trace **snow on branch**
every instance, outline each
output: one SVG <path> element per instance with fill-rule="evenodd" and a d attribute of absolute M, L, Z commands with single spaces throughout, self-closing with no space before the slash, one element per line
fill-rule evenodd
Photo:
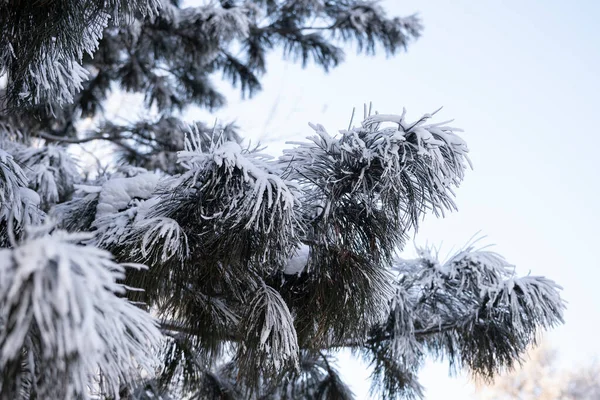
<path fill-rule="evenodd" d="M 136 198 L 143 199 L 148 199 L 156 187 L 159 179 L 159 175 L 151 173 L 144 173 L 131 177 L 110 179 L 102 186 L 97 207 L 97 216 L 101 217 L 114 214 L 127 208 L 131 201 Z"/>
<path fill-rule="evenodd" d="M 468 246 L 464 249 L 460 250 L 443 262 L 438 259 L 432 248 L 418 248 L 419 258 L 414 260 L 402 260 L 395 266 L 396 270 L 407 275 L 406 279 L 413 280 L 423 286 L 431 288 L 447 289 L 450 285 L 456 292 L 471 293 L 476 293 L 496 287 L 514 274 L 514 266 L 510 264 L 500 255 L 492 251 L 478 250 L 472 246 Z"/>
<path fill-rule="evenodd" d="M 1 34 L 3 39 L 0 45 L 0 75 L 8 74 L 7 94 L 11 106 L 28 104 L 63 105 L 71 103 L 76 93 L 80 91 L 89 73 L 81 64 L 85 53 L 92 55 L 98 46 L 104 30 L 111 20 L 115 23 L 125 20 L 132 20 L 134 16 L 156 15 L 161 0 L 111 0 L 92 4 L 84 3 L 78 0 L 62 0 L 59 8 L 52 2 L 38 2 L 27 0 L 14 4 L 3 5 L 3 11 L 0 15 Z"/>
<path fill-rule="evenodd" d="M 416 227 L 419 220 L 428 209 L 437 215 L 444 215 L 445 210 L 455 210 L 453 187 L 458 187 L 462 180 L 468 163 L 468 150 L 464 141 L 456 134 L 457 130 L 442 123 L 427 125 L 423 124 L 432 116 L 427 114 L 414 123 L 406 122 L 404 112 L 400 115 L 366 115 L 360 127 L 340 131 L 340 136 L 331 137 L 323 126 L 310 124 L 317 134 L 307 142 L 293 142 L 297 147 L 285 151 L 280 163 L 290 166 L 292 176 L 303 185 L 307 204 L 314 208 L 313 214 L 320 215 L 322 219 L 356 218 L 357 210 L 349 210 L 358 204 L 365 215 L 375 215 L 378 211 L 384 212 L 386 221 L 389 227 L 386 233 L 393 238 L 392 247 L 401 246 L 406 232 L 412 227 Z"/>
<path fill-rule="evenodd" d="M 29 186 L 39 194 L 42 202 L 46 207 L 55 204 L 68 198 L 74 190 L 74 184 L 78 182 L 79 174 L 75 161 L 68 155 L 64 148 L 52 145 L 48 145 L 40 148 L 17 146 L 13 152 L 15 158 L 20 164 L 24 166 L 24 170 L 29 180 Z"/>
<path fill-rule="evenodd" d="M 26 188 L 28 180 L 24 172 L 21 168 L 15 161 L 12 155 L 0 149 L 0 219 L 6 219 L 11 211 L 17 216 L 22 214 L 22 188 Z"/>
<path fill-rule="evenodd" d="M 186 141 L 186 149 L 178 154 L 179 162 L 189 171 L 183 176 L 191 179 L 190 185 L 195 185 L 208 168 L 221 169 L 225 176 L 216 175 L 217 179 L 224 179 L 226 183 L 236 175 L 240 176 L 243 182 L 251 186 L 251 195 L 238 200 L 235 192 L 230 194 L 236 204 L 240 200 L 241 211 L 245 217 L 245 228 L 256 227 L 262 227 L 268 233 L 273 227 L 275 213 L 271 213 L 271 218 L 267 217 L 268 210 L 276 210 L 284 217 L 291 218 L 296 199 L 289 182 L 285 181 L 279 176 L 261 159 L 261 155 L 243 151 L 238 143 L 230 141 L 218 142 L 206 153 L 202 151 L 202 143 L 199 136 L 191 134 Z"/>
<path fill-rule="evenodd" d="M 160 180 L 160 176 L 153 173 L 143 172 L 131 177 L 119 177 L 110 179 L 103 184 L 99 192 L 94 221 L 91 226 L 98 230 L 95 241 L 101 247 L 117 245 L 124 241 L 129 233 L 138 208 L 145 201 L 150 199 Z"/>
<path fill-rule="evenodd" d="M 160 199 L 160 204 L 150 217 L 168 217 L 177 221 L 186 231 L 189 238 L 191 231 L 195 232 L 208 253 L 234 256 L 247 250 L 256 255 L 256 260 L 267 261 L 266 268 L 281 267 L 291 254 L 297 237 L 296 208 L 299 204 L 294 184 L 280 177 L 277 165 L 270 163 L 266 157 L 258 153 L 242 149 L 239 144 L 222 139 L 210 139 L 209 146 L 197 130 L 193 130 L 185 141 L 185 150 L 178 153 L 179 162 L 187 171 L 171 180 Z M 228 235 L 221 235 L 220 231 L 226 231 Z"/>
<path fill-rule="evenodd" d="M 90 238 L 89 234 L 70 234 L 63 231 L 49 232 L 46 226 L 29 232 L 27 239 L 12 250 L 0 250 L 0 370 L 12 372 L 12 376 L 5 375 L 0 385 L 2 394 L 8 394 L 15 389 L 13 383 L 24 379 L 31 382 L 40 398 L 89 398 L 87 389 L 98 372 L 102 373 L 102 389 L 109 394 L 117 394 L 121 384 L 130 384 L 139 378 L 142 370 L 152 374 L 156 361 L 153 353 L 162 337 L 153 317 L 124 298 L 125 288 L 116 281 L 124 279 L 124 267 L 114 262 L 110 253 L 91 246 L 79 245 Z M 27 368 L 10 369 L 15 363 L 26 362 Z M 29 373 L 35 370 L 35 376 Z"/>
<path fill-rule="evenodd" d="M 508 279 L 496 287 L 483 291 L 479 309 L 464 318 L 456 328 L 454 340 L 454 350 L 448 349 L 451 358 L 457 359 L 459 365 L 466 366 L 475 374 L 486 379 L 491 379 L 501 370 L 513 368 L 521 359 L 531 344 L 538 342 L 540 330 L 551 328 L 563 322 L 563 313 L 565 305 L 559 294 L 560 287 L 550 280 L 542 277 L 525 277 Z"/>
<path fill-rule="evenodd" d="M 423 354 L 424 350 L 415 338 L 415 324 L 414 305 L 409 294 L 406 289 L 400 286 L 396 290 L 395 294 L 390 302 L 390 315 L 388 321 L 392 325 L 390 337 L 391 341 L 390 346 L 391 356 L 397 359 L 402 359 L 406 365 L 418 365 Z"/>
<path fill-rule="evenodd" d="M 514 276 L 514 267 L 498 254 L 483 250 L 477 250 L 471 245 L 453 255 L 445 262 L 441 263 L 430 249 L 421 249 L 419 259 L 402 261 L 396 268 L 399 273 L 398 288 L 406 295 L 400 298 L 411 306 L 412 323 L 400 335 L 412 335 L 427 348 L 439 356 L 447 355 L 452 365 L 468 367 L 472 372 L 485 378 L 490 378 L 503 368 L 510 368 L 519 361 L 529 345 L 535 342 L 541 330 L 551 328 L 563 322 L 564 303 L 560 295 L 560 287 L 547 278 L 529 276 L 518 278 Z M 375 332 L 373 340 L 387 342 L 390 349 L 398 333 L 397 324 L 404 321 L 398 314 L 395 306 L 388 319 L 388 325 Z"/>
<path fill-rule="evenodd" d="M 248 312 L 242 320 L 240 330 L 243 335 L 243 341 L 240 346 L 238 356 L 242 373 L 248 376 L 249 381 L 253 381 L 259 377 L 261 372 L 268 374 L 277 374 L 287 367 L 298 368 L 298 345 L 294 321 L 286 303 L 275 289 L 263 284 L 258 290 L 248 306 Z"/>
<path fill-rule="evenodd" d="M 508 279 L 496 288 L 488 289 L 485 293 L 489 298 L 486 306 L 489 310 L 494 307 L 506 309 L 510 316 L 513 328 L 524 335 L 531 335 L 530 340 L 541 328 L 550 329 L 563 322 L 564 301 L 560 297 L 559 292 L 562 288 L 553 281 L 544 277 L 536 276 L 524 276 L 526 277 Z"/>
<path fill-rule="evenodd" d="M 96 216 L 97 207 L 101 186 L 83 185 L 74 185 L 74 192 L 71 200 L 55 205 L 50 212 L 51 216 L 57 221 L 57 226 L 70 232 L 81 232 L 90 231 Z"/>
<path fill-rule="evenodd" d="M 176 221 L 170 218 L 162 217 L 155 217 L 157 218 L 143 219 L 138 223 L 134 223 L 130 237 L 141 236 L 140 253 L 144 259 L 151 259 L 157 263 L 164 263 L 174 257 L 182 261 L 189 256 L 189 248 L 187 235 Z"/>
<path fill-rule="evenodd" d="M 415 292 L 410 285 L 404 285 L 400 282 L 396 287 L 396 291 L 389 301 L 389 314 L 387 319 L 373 326 L 370 332 L 370 338 L 365 345 L 368 357 L 371 359 L 372 373 L 371 393 L 379 391 L 383 399 L 394 399 L 401 395 L 405 398 L 410 399 L 423 398 L 423 389 L 417 378 L 417 371 L 422 366 L 424 356 L 427 350 L 417 336 L 417 327 L 421 328 L 420 311 L 415 300 Z"/>
<path fill-rule="evenodd" d="M 37 224 L 41 222 L 44 216 L 43 212 L 39 209 L 40 199 L 37 193 L 27 187 L 28 180 L 25 173 L 10 154 L 0 148 L 0 245 L 7 245 L 10 233 L 21 233 L 24 226 L 31 224 Z"/>

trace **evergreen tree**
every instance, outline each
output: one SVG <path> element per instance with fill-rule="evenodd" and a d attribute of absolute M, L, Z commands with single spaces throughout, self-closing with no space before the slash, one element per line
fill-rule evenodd
<path fill-rule="evenodd" d="M 333 137 L 320 125 L 311 125 L 314 135 L 273 159 L 245 145 L 235 128 L 180 122 L 177 112 L 192 104 L 213 109 L 226 101 L 212 85 L 213 73 L 220 72 L 248 96 L 259 90 L 268 50 L 282 48 L 285 56 L 328 69 L 342 61 L 341 43 L 352 42 L 369 55 L 380 49 L 392 54 L 421 32 L 417 18 L 389 18 L 376 3 L 357 1 L 230 1 L 185 8 L 175 1 L 18 1 L 0 4 L 0 26 L 8 39 L 0 44 L 2 70 L 6 72 L 5 113 L 0 125 L 0 398 L 203 399 L 348 399 L 353 397 L 331 360 L 337 349 L 350 348 L 373 365 L 373 386 L 384 398 L 419 397 L 423 394 L 416 375 L 427 353 L 447 358 L 451 365 L 491 379 L 500 369 L 513 366 L 539 332 L 562 321 L 563 303 L 556 285 L 545 277 L 519 277 L 500 255 L 469 245 L 447 260 L 438 260 L 432 249 L 422 249 L 417 260 L 400 260 L 396 256 L 427 210 L 437 215 L 456 209 L 453 198 L 469 163 L 466 143 L 445 123 L 429 123 L 430 114 L 410 123 L 404 111 L 399 115 L 376 114 L 365 107 L 363 121 Z M 93 140 L 112 141 L 122 154 L 116 166 L 92 179 L 84 178 L 64 146 Z M 121 126 L 103 118 L 103 104 L 113 88 L 143 93 L 148 108 L 156 107 L 158 119 Z M 97 120 L 93 132 L 80 130 L 82 117 Z"/>
<path fill-rule="evenodd" d="M 0 44 L 0 72 L 4 70 L 8 79 L 4 108 L 16 111 L 4 119 L 13 127 L 51 142 L 74 143 L 99 139 L 115 143 L 128 163 L 147 168 L 176 172 L 176 152 L 184 145 L 181 130 L 178 112 L 191 105 L 213 109 L 223 106 L 227 99 L 214 87 L 214 79 L 220 75 L 239 88 L 243 96 L 251 96 L 261 90 L 260 78 L 266 71 L 266 57 L 269 51 L 280 49 L 285 58 L 298 61 L 305 65 L 311 62 L 328 71 L 344 60 L 341 43 L 354 43 L 360 53 L 373 54 L 379 49 L 391 55 L 406 47 L 410 40 L 419 36 L 422 27 L 417 17 L 389 18 L 376 2 L 352 0 L 334 1 L 309 0 L 299 1 L 243 1 L 223 0 L 194 7 L 182 7 L 177 0 L 162 0 L 160 14 L 154 11 L 159 0 L 116 1 L 76 0 L 67 1 L 11 0 L 0 5 L 0 25 L 4 39 Z M 158 109 L 155 119 L 122 126 L 103 119 L 103 106 L 108 95 L 115 88 L 144 95 L 146 107 Z M 81 133 L 78 123 L 81 119 L 96 117 L 99 129 Z M 225 131 L 233 139 L 236 135 L 231 127 Z M 129 24 L 107 25 L 115 21 Z M 26 112 L 24 117 L 18 111 L 24 108 Z"/>

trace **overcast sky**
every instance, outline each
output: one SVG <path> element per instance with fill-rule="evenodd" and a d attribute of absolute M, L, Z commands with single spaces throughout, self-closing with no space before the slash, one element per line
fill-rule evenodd
<path fill-rule="evenodd" d="M 600 108 L 600 27 L 600 1 L 530 1 L 404 0 L 381 2 L 393 15 L 406 15 L 419 12 L 425 27 L 424 36 L 395 58 L 356 56 L 350 49 L 345 63 L 327 75 L 316 68 L 304 69 L 281 61 L 279 53 L 270 58 L 263 92 L 250 101 L 240 101 L 237 92 L 230 90 L 230 107 L 210 115 L 225 121 L 236 119 L 247 136 L 268 143 L 276 155 L 285 140 L 298 140 L 312 133 L 306 122 L 320 122 L 332 133 L 347 127 L 352 109 L 370 101 L 382 113 L 400 113 L 405 106 L 413 119 L 444 105 L 438 120 L 455 118 L 453 125 L 464 129 L 474 165 L 457 194 L 458 212 L 443 219 L 427 218 L 415 238 L 418 243 L 443 243 L 446 250 L 462 245 L 479 229 L 488 236 L 486 243 L 496 244 L 495 249 L 516 265 L 519 274 L 546 275 L 564 286 L 564 298 L 569 302 L 565 325 L 547 336 L 570 364 L 600 355 L 600 342 L 597 338 L 600 314 L 600 264 L 596 249 L 600 246 L 599 159 L 600 132 L 596 126 Z M 471 390 L 464 379 L 448 380 L 446 365 L 429 366 L 422 375 L 429 399 L 461 398 Z M 344 359 L 345 371 L 350 378 L 358 398 L 365 398 L 368 387 L 363 381 L 366 373 L 359 364 L 349 366 Z M 196 114 L 205 119 L 208 113 Z"/>

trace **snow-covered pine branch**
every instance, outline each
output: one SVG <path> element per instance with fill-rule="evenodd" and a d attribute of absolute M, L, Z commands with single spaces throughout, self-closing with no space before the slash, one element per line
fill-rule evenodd
<path fill-rule="evenodd" d="M 379 322 L 385 317 L 386 303 L 391 293 L 391 278 L 384 266 L 367 256 L 360 255 L 339 247 L 311 244 L 307 267 L 299 277 L 290 279 L 287 283 L 290 287 L 284 288 L 295 315 L 300 343 L 308 347 L 325 348 L 350 341 L 363 341 L 372 325 Z M 338 310 L 345 310 L 341 314 Z"/>
<path fill-rule="evenodd" d="M 42 206 L 46 209 L 55 204 L 67 200 L 74 190 L 74 184 L 78 183 L 79 179 L 79 173 L 75 161 L 66 152 L 64 148 L 53 145 L 50 145 L 38 148 L 28 147 L 22 145 L 15 148 L 12 153 L 16 160 L 23 168 L 29 182 L 29 187 L 34 190 L 40 195 Z"/>
<path fill-rule="evenodd" d="M 337 396 L 351 399 L 351 395 L 330 363 L 328 349 L 350 346 L 372 360 L 374 389 L 386 398 L 423 396 L 417 375 L 426 354 L 449 358 L 451 365 L 489 378 L 502 368 L 511 367 L 540 331 L 561 322 L 564 305 L 553 282 L 538 277 L 515 278 L 514 268 L 497 254 L 469 246 L 443 262 L 429 249 L 421 249 L 418 260 L 395 261 L 396 252 L 403 249 L 409 229 L 416 229 L 427 210 L 439 215 L 455 208 L 452 190 L 460 184 L 468 164 L 466 145 L 455 130 L 442 124 L 425 124 L 430 114 L 410 124 L 400 115 L 381 114 L 367 115 L 361 125 L 331 137 L 321 125 L 312 125 L 317 134 L 308 141 L 297 143 L 274 161 L 255 150 L 244 149 L 231 131 L 165 123 L 167 128 L 176 130 L 174 142 L 184 136 L 174 176 L 126 164 L 110 173 L 79 185 L 68 160 L 54 161 L 54 149 L 27 150 L 20 145 L 2 143 L 26 165 L 34 159 L 46 165 L 45 184 L 36 184 L 9 153 L 0 153 L 0 179 L 4 244 L 17 245 L 22 227 L 45 217 L 38 205 L 57 202 L 50 211 L 60 227 L 72 232 L 92 231 L 94 236 L 73 236 L 69 257 L 114 256 L 117 262 L 145 263 L 149 268 L 116 274 L 125 286 L 145 289 L 126 293 L 128 300 L 147 303 L 161 320 L 161 329 L 169 338 L 161 345 L 159 374 L 132 387 L 129 393 L 137 393 L 143 387 L 155 394 L 221 393 L 226 389 L 232 398 Z M 22 246 L 40 246 L 68 234 L 31 236 Z M 55 254 L 45 250 L 34 257 L 54 265 Z M 119 329 L 109 332 L 98 330 L 97 335 L 113 340 Z M 89 378 L 89 365 L 83 363 L 76 374 Z M 66 182 L 54 197 L 50 182 Z M 8 235 L 12 211 L 16 236 Z M 140 135 L 154 132 L 139 126 Z M 52 246 L 52 252 L 65 248 L 63 244 Z"/>
<path fill-rule="evenodd" d="M 40 200 L 40 196 L 35 192 L 27 187 L 28 181 L 26 174 L 16 162 L 13 156 L 0 148 L 0 246 L 5 246 L 9 244 L 11 234 L 19 235 L 25 226 L 39 224 L 43 219 L 44 215 L 38 207 Z"/>
<path fill-rule="evenodd" d="M 94 239 L 94 243 L 103 247 L 108 247 L 124 240 L 138 212 L 138 208 L 151 198 L 160 180 L 160 175 L 148 172 L 146 169 L 129 166 L 121 166 L 113 173 L 100 176 L 96 179 L 85 184 L 74 184 L 71 198 L 54 206 L 50 213 L 58 220 L 60 226 L 69 231 L 88 231 L 95 230 L 97 234 Z"/>
<path fill-rule="evenodd" d="M 285 151 L 281 162 L 290 166 L 290 175 L 304 187 L 306 212 L 329 226 L 328 220 L 333 220 L 338 228 L 336 232 L 327 231 L 319 232 L 330 240 L 337 235 L 342 242 L 360 249 L 373 248 L 389 259 L 395 247 L 402 248 L 406 232 L 416 226 L 426 211 L 430 210 L 437 215 L 443 215 L 444 210 L 455 210 L 453 187 L 458 187 L 463 178 L 468 159 L 466 143 L 455 133 L 459 130 L 439 124 L 423 125 L 430 115 L 426 115 L 414 123 L 405 122 L 405 111 L 400 115 L 366 115 L 360 127 L 340 131 L 339 137 L 331 137 L 323 126 L 310 124 L 316 133 L 309 143 L 295 143 L 297 147 Z M 359 218 L 371 218 L 381 224 L 366 223 Z M 394 123 L 393 127 L 382 127 L 385 122 Z"/>
<path fill-rule="evenodd" d="M 103 376 L 98 388 L 107 395 L 118 394 L 121 385 L 130 385 L 140 378 L 142 371 L 152 374 L 156 364 L 154 352 L 160 345 L 161 335 L 153 318 L 123 297 L 126 288 L 116 282 L 124 277 L 124 267 L 114 262 L 109 252 L 80 244 L 89 238 L 90 234 L 72 234 L 62 231 L 48 232 L 48 226 L 28 231 L 28 237 L 13 249 L 0 249 L 0 369 L 2 373 L 0 381 L 1 398 L 17 399 L 34 397 L 43 398 L 89 398 L 89 390 L 99 372 Z"/>
<path fill-rule="evenodd" d="M 528 276 L 508 279 L 496 287 L 483 291 L 481 306 L 477 313 L 470 318 L 466 318 L 463 325 L 459 328 L 466 339 L 460 355 L 461 362 L 479 375 L 490 380 L 504 368 L 511 368 L 518 362 L 531 344 L 536 344 L 543 330 L 550 329 L 564 322 L 563 315 L 565 305 L 559 294 L 560 286 L 545 277 Z"/>
<path fill-rule="evenodd" d="M 388 321 L 371 331 L 371 338 L 367 342 L 367 348 L 375 365 L 400 359 L 405 360 L 404 365 L 419 365 L 425 353 L 430 352 L 440 357 L 447 357 L 454 368 L 468 368 L 472 373 L 491 379 L 498 371 L 515 366 L 530 343 L 535 343 L 537 336 L 542 329 L 549 329 L 563 322 L 564 303 L 559 294 L 561 288 L 552 281 L 542 277 L 514 277 L 514 267 L 497 254 L 468 246 L 444 262 L 437 260 L 431 249 L 421 249 L 419 258 L 415 260 L 403 260 L 395 267 L 399 274 L 397 294 L 391 301 Z M 392 388 L 393 380 L 388 381 L 382 369 L 377 375 L 382 386 Z"/>
<path fill-rule="evenodd" d="M 385 323 L 374 324 L 369 334 L 370 338 L 364 345 L 366 355 L 370 360 L 370 365 L 372 369 L 371 393 L 380 393 L 383 399 L 394 399 L 399 396 L 409 399 L 423 398 L 423 388 L 418 381 L 417 374 L 422 365 L 426 350 L 415 334 L 415 322 L 416 316 L 414 299 L 408 288 L 398 285 L 389 305 L 389 315 Z"/>
<path fill-rule="evenodd" d="M 103 184 L 99 192 L 94 221 L 91 226 L 97 230 L 95 242 L 98 246 L 108 248 L 112 246 L 118 246 L 126 239 L 130 232 L 131 226 L 136 215 L 139 207 L 145 201 L 150 199 L 156 189 L 160 179 L 160 175 L 149 172 L 141 171 L 135 175 L 128 177 L 112 177 Z"/>
<path fill-rule="evenodd" d="M 17 215 L 21 214 L 20 210 L 22 206 L 22 188 L 27 188 L 27 178 L 24 172 L 18 164 L 14 160 L 13 156 L 3 150 L 0 149 L 0 218 L 5 221 L 11 212 Z"/>
<path fill-rule="evenodd" d="M 139 250 L 143 259 L 151 260 L 155 264 L 167 262 L 170 258 L 175 258 L 182 261 L 189 257 L 189 248 L 187 236 L 180 226 L 175 220 L 164 217 L 156 217 L 158 218 L 142 219 L 140 223 L 134 224 L 130 237 L 141 236 L 141 246 Z"/>
<path fill-rule="evenodd" d="M 285 151 L 280 160 L 288 178 L 297 182 L 301 195 L 300 219 L 303 223 L 305 235 L 302 242 L 310 248 L 304 272 L 310 283 L 298 289 L 298 319 L 303 331 L 298 334 L 328 343 L 341 343 L 348 340 L 363 338 L 371 326 L 378 323 L 386 312 L 386 304 L 392 293 L 386 271 L 391 265 L 395 251 L 403 247 L 408 229 L 415 228 L 427 209 L 438 211 L 454 208 L 452 186 L 459 186 L 468 161 L 466 143 L 451 129 L 440 124 L 422 125 L 429 115 L 409 124 L 405 120 L 405 112 L 401 115 L 368 115 L 365 111 L 365 119 L 360 127 L 341 131 L 338 137 L 331 137 L 321 125 L 310 125 L 318 133 L 307 142 L 294 142 L 295 147 Z M 346 311 L 342 317 L 335 310 L 342 308 Z M 392 127 L 381 126 L 385 122 L 394 123 Z"/>
<path fill-rule="evenodd" d="M 268 270 L 279 269 L 291 255 L 299 236 L 296 210 L 299 205 L 297 190 L 292 182 L 281 177 L 277 164 L 271 162 L 262 154 L 242 149 L 239 144 L 222 138 L 203 138 L 196 129 L 187 137 L 185 150 L 178 153 L 179 162 L 187 171 L 167 183 L 155 211 L 150 213 L 148 217 L 167 217 L 173 219 L 188 230 L 188 239 L 192 234 L 199 238 L 200 252 L 196 257 L 217 261 L 239 263 L 253 262 Z M 210 143 L 207 148 L 206 139 Z"/>
<path fill-rule="evenodd" d="M 93 0 L 61 0 L 60 7 L 55 6 L 56 0 L 6 0 L 0 7 L 0 36 L 5 39 L 0 44 L 0 75 L 7 78 L 8 107 L 15 112 L 22 108 L 31 112 L 8 118 L 24 132 L 52 141 L 61 140 L 73 142 L 92 139 L 89 135 L 82 136 L 79 121 L 99 117 L 100 126 L 118 125 L 106 119 L 106 102 L 115 88 L 142 94 L 145 108 L 157 107 L 160 120 L 181 122 L 174 113 L 193 105 L 213 110 L 225 105 L 226 99 L 216 81 L 222 78 L 240 89 L 242 96 L 252 96 L 260 91 L 268 54 L 280 49 L 286 59 L 315 65 L 328 71 L 344 61 L 345 43 L 356 43 L 358 52 L 371 55 L 382 51 L 390 55 L 398 53 L 419 36 L 423 28 L 417 16 L 392 17 L 374 0 L 324 1 L 277 0 L 260 2 L 238 1 L 205 2 L 201 6 L 166 0 L 111 0 L 98 4 Z M 128 162 L 151 169 L 157 167 L 173 173 L 175 149 L 169 130 L 136 129 L 159 122 L 138 119 L 94 137 L 118 144 Z"/>
<path fill-rule="evenodd" d="M 83 232 L 92 230 L 92 225 L 95 221 L 98 202 L 101 189 L 101 185 L 75 185 L 71 199 L 65 202 L 55 205 L 50 214 L 56 219 L 58 226 L 70 232 Z"/>
<path fill-rule="evenodd" d="M 275 376 L 288 368 L 298 369 L 298 345 L 293 318 L 287 305 L 278 291 L 262 283 L 256 291 L 248 306 L 247 312 L 240 324 L 243 340 L 239 347 L 237 356 L 241 374 L 248 377 L 249 382 L 257 382 L 261 379 L 267 379 L 271 376 Z"/>
<path fill-rule="evenodd" d="M 150 398 L 353 398 L 332 364 L 331 350 L 339 346 L 351 346 L 373 360 L 374 382 L 384 398 L 422 396 L 416 375 L 425 355 L 447 356 L 453 366 L 468 368 L 486 377 L 515 362 L 539 331 L 561 321 L 563 306 L 554 283 L 537 277 L 515 278 L 512 268 L 496 254 L 468 249 L 443 263 L 424 251 L 418 261 L 394 265 L 395 256 L 427 211 L 439 216 L 455 208 L 453 190 L 460 185 L 468 163 L 466 143 L 446 123 L 428 124 L 431 114 L 409 123 L 404 116 L 366 112 L 362 123 L 331 137 L 321 125 L 312 125 L 317 134 L 274 161 L 244 147 L 234 126 L 213 129 L 197 122 L 190 133 L 179 118 L 190 105 L 214 110 L 227 102 L 214 79 L 221 76 L 250 96 L 260 91 L 269 51 L 282 49 L 284 57 L 330 70 L 344 60 L 343 43 L 355 43 L 359 52 L 395 54 L 423 30 L 418 17 L 390 17 L 375 0 L 324 0 L 213 1 L 194 8 L 169 0 L 0 0 L 0 74 L 7 87 L 1 88 L 0 107 L 16 111 L 0 117 L 0 247 L 0 350 L 2 392 L 12 399 L 20 388 L 27 397 L 56 398 L 89 396 L 87 384 L 101 372 L 102 380 L 91 388 L 115 392 L 123 382 L 130 388 L 119 396 Z M 76 145 L 102 140 L 116 146 L 120 167 L 92 180 L 81 177 L 60 148 L 25 148 L 57 142 Z M 134 119 L 121 124 L 107 118 L 106 100 L 115 88 L 139 95 L 157 120 Z M 159 372 L 137 382 L 139 368 L 150 369 L 159 334 L 148 315 L 125 300 L 145 302 L 158 317 L 168 339 L 161 343 Z M 40 231 L 24 238 L 25 228 L 46 219 L 45 211 L 58 220 L 58 226 L 72 233 Z M 120 263 L 145 263 L 150 268 L 124 272 Z M 144 291 L 124 291 L 124 287 L 141 287 Z"/>
<path fill-rule="evenodd" d="M 67 105 L 73 102 L 77 93 L 83 88 L 83 84 L 89 73 L 82 65 L 84 55 L 92 55 L 97 49 L 105 28 L 109 25 L 109 21 L 117 22 L 132 19 L 136 16 L 150 16 L 156 14 L 161 0 L 112 0 L 101 2 L 90 0 L 61 0 L 60 7 L 50 1 L 20 0 L 16 1 L 4 1 L 0 10 L 0 23 L 3 39 L 0 45 L 0 75 L 7 74 L 8 86 L 7 94 L 11 107 L 29 105 Z"/>

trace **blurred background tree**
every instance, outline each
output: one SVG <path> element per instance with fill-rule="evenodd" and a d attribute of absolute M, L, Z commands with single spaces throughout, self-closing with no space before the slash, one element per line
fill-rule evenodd
<path fill-rule="evenodd" d="M 523 364 L 511 372 L 499 375 L 492 385 L 478 384 L 478 398 L 482 400 L 507 400 L 511 399 L 526 400 L 595 400 L 600 399 L 600 365 L 596 362 L 574 368 L 568 368 L 562 365 L 556 349 L 545 342 L 538 347 L 531 348 L 524 358 Z"/>

